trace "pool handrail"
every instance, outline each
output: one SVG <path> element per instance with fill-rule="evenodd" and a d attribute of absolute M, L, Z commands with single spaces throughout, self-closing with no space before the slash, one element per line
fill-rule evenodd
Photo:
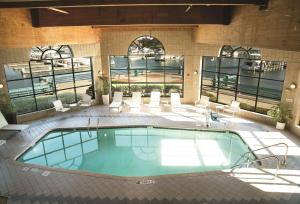
<path fill-rule="evenodd" d="M 267 146 L 253 150 L 251 150 L 247 152 L 246 152 L 235 162 L 234 166 L 238 164 L 241 160 L 243 158 L 247 155 L 248 155 L 248 158 L 247 158 L 249 161 L 249 155 L 250 153 L 254 154 L 254 152 L 261 150 L 266 149 L 270 147 L 281 145 L 285 145 L 286 146 L 286 150 L 283 161 L 282 160 L 281 165 L 286 165 L 287 156 L 288 152 L 288 145 L 286 143 L 280 142 L 282 143 L 278 143 L 271 145 Z M 274 153 L 273 155 L 275 156 Z"/>
<path fill-rule="evenodd" d="M 247 166 L 248 168 L 250 164 L 260 161 L 272 158 L 275 158 L 277 160 L 277 164 L 275 174 L 274 173 L 275 177 L 277 177 L 280 166 L 280 158 L 279 160 L 278 156 L 274 155 L 272 155 L 270 156 L 265 157 L 250 161 L 249 160 L 246 162 L 241 163 L 237 165 L 232 166 L 231 169 L 231 173 L 237 168 L 242 166 L 243 164 L 247 164 Z"/>
<path fill-rule="evenodd" d="M 97 118 L 97 131 L 100 125 L 100 118 Z"/>

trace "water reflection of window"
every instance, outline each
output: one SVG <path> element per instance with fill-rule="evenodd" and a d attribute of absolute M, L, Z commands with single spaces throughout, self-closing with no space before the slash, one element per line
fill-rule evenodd
<path fill-rule="evenodd" d="M 258 60 L 259 59 L 232 58 L 228 56 L 224 57 L 203 57 L 202 64 L 202 73 L 201 94 L 204 95 L 209 96 L 211 101 L 226 104 L 230 104 L 232 100 L 240 101 L 242 109 L 253 111 L 265 114 L 275 104 L 279 103 L 281 99 L 286 68 L 287 64 L 285 62 Z M 235 49 L 233 49 L 224 47 L 228 50 L 226 53 Z"/>
<path fill-rule="evenodd" d="M 97 134 L 95 130 L 90 132 L 86 131 L 80 131 L 78 132 L 55 132 L 51 133 L 45 137 L 34 147 L 27 152 L 25 154 L 21 159 L 25 163 L 44 165 L 54 167 L 58 167 L 72 169 L 78 169 L 80 166 L 82 161 L 82 157 L 86 154 L 99 150 Z"/>

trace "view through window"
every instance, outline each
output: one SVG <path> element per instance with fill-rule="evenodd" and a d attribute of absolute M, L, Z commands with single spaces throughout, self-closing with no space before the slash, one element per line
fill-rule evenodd
<path fill-rule="evenodd" d="M 179 92 L 183 97 L 184 71 L 184 60 L 183 56 L 166 55 L 165 50 L 161 42 L 156 38 L 149 36 L 143 36 L 134 40 L 130 45 L 128 51 L 128 55 L 124 56 L 110 56 L 109 60 L 110 64 L 110 72 L 112 92 L 117 91 L 122 91 L 125 96 L 130 96 L 132 91 L 141 91 L 144 96 L 149 96 L 152 91 L 160 91 L 163 96 L 170 96 L 170 92 Z"/>
<path fill-rule="evenodd" d="M 238 100 L 241 104 L 241 108 L 246 110 L 253 111 L 264 114 L 273 106 L 279 103 L 281 99 L 286 69 L 287 64 L 285 62 L 260 60 L 244 58 L 224 57 L 220 57 L 204 56 L 202 62 L 201 95 L 209 96 L 211 101 L 224 104 L 230 104 L 232 100 Z"/>
<path fill-rule="evenodd" d="M 47 109 L 53 107 L 52 101 L 59 99 L 65 104 L 69 104 L 77 102 L 82 98 L 83 94 L 88 94 L 94 96 L 94 88 L 92 66 L 92 60 L 90 57 L 82 58 L 72 58 L 72 52 L 68 46 L 56 46 L 61 49 L 55 51 L 52 47 L 50 51 L 46 49 L 42 52 L 37 52 L 41 49 L 33 48 L 31 55 L 32 59 L 28 62 L 22 63 L 15 63 L 4 65 L 9 94 L 12 103 L 16 109 L 18 114 L 22 114 Z"/>

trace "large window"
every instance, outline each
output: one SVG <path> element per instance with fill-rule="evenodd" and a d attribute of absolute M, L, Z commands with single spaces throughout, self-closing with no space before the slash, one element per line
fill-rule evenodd
<path fill-rule="evenodd" d="M 211 101 L 224 104 L 230 104 L 232 100 L 240 101 L 242 109 L 253 111 L 264 114 L 273 106 L 281 101 L 284 80 L 286 67 L 286 62 L 270 61 L 266 61 L 243 58 L 215 57 L 207 57 L 202 58 L 202 72 L 201 95 L 209 96 Z"/>
<path fill-rule="evenodd" d="M 160 91 L 163 96 L 170 96 L 170 92 L 179 92 L 183 97 L 184 71 L 184 60 L 183 56 L 166 55 L 164 48 L 160 41 L 153 37 L 149 36 L 143 36 L 134 40 L 130 45 L 128 51 L 128 55 L 124 56 L 110 56 L 109 60 L 110 64 L 110 72 L 112 92 L 117 91 L 122 91 L 125 96 L 130 96 L 132 91 L 141 91 L 144 96 L 149 96 L 152 91 Z"/>
<path fill-rule="evenodd" d="M 92 68 L 91 57 L 83 58 L 60 58 L 58 54 L 58 59 L 29 60 L 30 62 L 9 64 L 5 65 L 5 71 L 9 94 L 12 103 L 16 109 L 18 114 L 22 114 L 47 109 L 53 107 L 52 101 L 59 99 L 64 103 L 69 104 L 80 101 L 84 93 L 90 94 L 94 98 L 94 88 Z"/>

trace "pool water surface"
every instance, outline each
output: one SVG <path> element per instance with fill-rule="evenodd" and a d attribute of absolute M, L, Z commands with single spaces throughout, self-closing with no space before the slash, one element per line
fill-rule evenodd
<path fill-rule="evenodd" d="M 162 128 L 144 127 L 121 127 L 119 128 L 103 128 L 96 130 L 57 130 L 49 133 L 17 159 L 20 162 L 70 170 L 75 170 L 119 176 L 150 176 L 185 173 L 204 172 L 231 168 L 249 148 L 243 141 L 238 134 L 227 131 L 212 131 Z M 255 155 L 250 155 L 254 159 Z"/>

